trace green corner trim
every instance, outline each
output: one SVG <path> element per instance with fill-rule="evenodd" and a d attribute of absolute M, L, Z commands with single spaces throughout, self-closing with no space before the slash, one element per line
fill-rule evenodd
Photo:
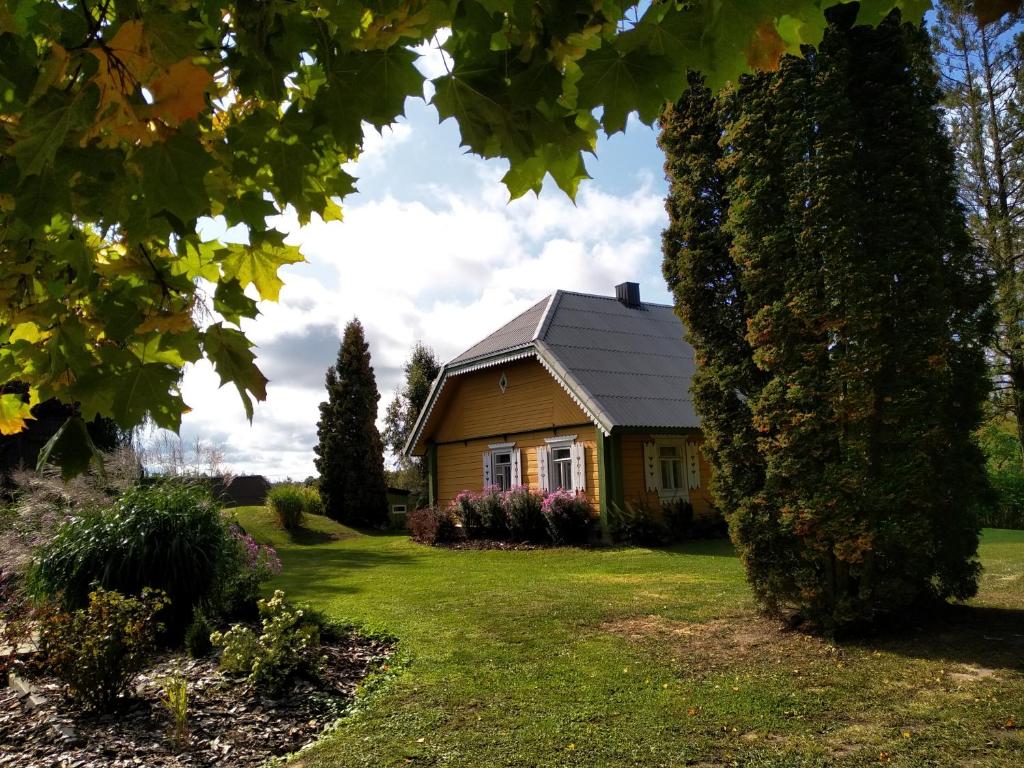
<path fill-rule="evenodd" d="M 438 478 L 437 455 L 437 446 L 432 443 L 427 445 L 426 457 L 428 474 L 427 478 L 428 482 L 428 502 L 431 507 L 436 506 L 438 493 L 437 488 Z"/>

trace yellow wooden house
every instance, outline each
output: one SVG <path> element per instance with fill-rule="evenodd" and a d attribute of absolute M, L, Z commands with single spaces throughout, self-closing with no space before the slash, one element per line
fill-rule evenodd
<path fill-rule="evenodd" d="M 695 364 L 693 348 L 684 340 L 684 330 L 671 306 L 641 302 L 637 283 L 616 285 L 616 297 L 556 291 L 442 367 L 406 446 L 406 453 L 427 459 L 430 503 L 445 506 L 461 491 L 524 485 L 544 492 L 562 488 L 585 493 L 606 518 L 612 504 L 645 502 L 650 505 L 689 499 L 697 516 L 714 512 L 708 486 L 709 468 L 700 452 L 701 428 L 689 392 Z"/>

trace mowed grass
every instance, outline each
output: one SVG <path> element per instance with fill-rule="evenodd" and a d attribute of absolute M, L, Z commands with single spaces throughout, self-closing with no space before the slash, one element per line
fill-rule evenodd
<path fill-rule="evenodd" d="M 896 635 L 838 645 L 781 628 L 756 615 L 737 557 L 726 542 L 699 542 L 668 549 L 547 550 L 520 552 L 437 550 L 411 543 L 405 536 L 358 534 L 322 518 L 311 518 L 305 530 L 289 533 L 276 529 L 265 510 L 241 509 L 238 517 L 256 537 L 279 547 L 285 572 L 271 584 L 328 612 L 398 636 L 402 658 L 397 673 L 367 696 L 341 726 L 293 762 L 295 766 L 786 766 L 1024 766 L 1024 607 L 1024 532 L 986 530 L 980 555 L 986 568 L 979 597 L 937 622 Z"/>

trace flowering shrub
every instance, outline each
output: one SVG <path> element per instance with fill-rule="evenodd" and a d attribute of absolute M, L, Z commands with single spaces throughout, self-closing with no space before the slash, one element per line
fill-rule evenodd
<path fill-rule="evenodd" d="M 486 531 L 481 510 L 481 494 L 470 491 L 464 490 L 454 498 L 449 508 L 450 513 L 461 523 L 464 535 L 469 539 L 481 538 Z"/>
<path fill-rule="evenodd" d="M 557 544 L 573 544 L 584 543 L 589 536 L 597 516 L 591 504 L 584 495 L 565 490 L 556 490 L 546 496 L 542 504 L 542 511 L 551 537 Z"/>
<path fill-rule="evenodd" d="M 415 510 L 408 515 L 408 524 L 412 538 L 418 542 L 431 545 L 453 541 L 458 538 L 458 530 L 453 515 L 447 510 L 434 507 Z"/>
<path fill-rule="evenodd" d="M 227 529 L 234 546 L 229 556 L 224 558 L 221 577 L 221 593 L 217 605 L 212 606 L 215 613 L 234 618 L 256 618 L 256 602 L 259 596 L 261 584 L 282 571 L 280 558 L 273 547 L 257 543 L 236 521 L 227 522 Z"/>
<path fill-rule="evenodd" d="M 286 604 L 283 591 L 277 590 L 270 600 L 259 600 L 258 607 L 261 618 L 261 631 L 259 635 L 246 625 L 236 624 L 224 633 L 216 632 L 209 637 L 214 645 L 222 647 L 220 665 L 227 673 L 246 677 L 254 686 L 270 692 L 280 692 L 297 675 L 317 676 L 324 660 L 320 654 L 319 628 L 315 624 L 304 619 L 304 611 Z"/>
<path fill-rule="evenodd" d="M 39 645 L 48 666 L 58 678 L 67 684 L 71 696 L 87 708 L 105 711 L 112 708 L 153 653 L 157 634 L 163 629 L 154 617 L 167 605 L 166 594 L 146 588 L 139 598 L 127 597 L 117 592 L 97 589 L 88 594 L 88 607 L 74 611 L 53 610 L 42 612 L 39 623 Z"/>
<path fill-rule="evenodd" d="M 541 542 L 548 541 L 550 537 L 542 507 L 545 498 L 543 494 L 531 490 L 524 486 L 518 486 L 502 494 L 502 504 L 505 510 L 507 522 L 510 533 L 513 538 L 534 542 Z"/>
<path fill-rule="evenodd" d="M 229 526 L 229 531 L 242 551 L 244 567 L 259 575 L 261 581 L 269 578 L 280 573 L 282 568 L 280 559 L 274 547 L 260 544 L 237 523 L 232 522 Z"/>
<path fill-rule="evenodd" d="M 503 494 L 497 486 L 488 486 L 478 497 L 478 507 L 485 534 L 489 537 L 495 539 L 503 539 L 508 537 L 509 533 L 508 518 L 505 505 L 503 501 Z"/>

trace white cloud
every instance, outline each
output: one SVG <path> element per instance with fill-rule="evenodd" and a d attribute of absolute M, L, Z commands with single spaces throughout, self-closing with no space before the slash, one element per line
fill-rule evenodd
<path fill-rule="evenodd" d="M 186 375 L 183 394 L 193 410 L 184 419 L 183 434 L 189 441 L 196 435 L 224 445 L 228 463 L 237 472 L 258 472 L 273 478 L 300 478 L 313 473 L 313 450 L 325 368 L 334 360 L 343 327 L 357 315 L 366 327 L 381 397 L 380 414 L 399 383 L 401 367 L 413 342 L 419 339 L 432 346 L 443 361 L 454 356 L 557 288 L 610 295 L 616 282 L 639 279 L 646 298 L 663 301 L 668 297 L 659 276 L 660 234 L 665 218 L 662 196 L 652 183 L 653 174 L 641 175 L 634 188 L 621 196 L 604 191 L 594 182 L 583 184 L 576 206 L 555 189 L 510 203 L 494 164 L 479 162 L 475 179 L 456 190 L 440 181 L 413 189 L 402 188 L 403 198 L 387 192 L 371 198 L 351 197 L 344 207 L 344 222 L 315 221 L 301 228 L 293 216 L 281 216 L 278 224 L 301 249 L 309 263 L 283 269 L 285 284 L 278 304 L 260 303 L 261 316 L 244 327 L 257 347 L 258 362 L 271 379 L 266 403 L 258 405 L 250 427 L 233 386 L 218 389 L 219 379 L 206 363 L 191 368 Z M 403 122 L 366 144 L 358 172 L 397 173 L 394 149 L 412 139 L 415 130 Z"/>

